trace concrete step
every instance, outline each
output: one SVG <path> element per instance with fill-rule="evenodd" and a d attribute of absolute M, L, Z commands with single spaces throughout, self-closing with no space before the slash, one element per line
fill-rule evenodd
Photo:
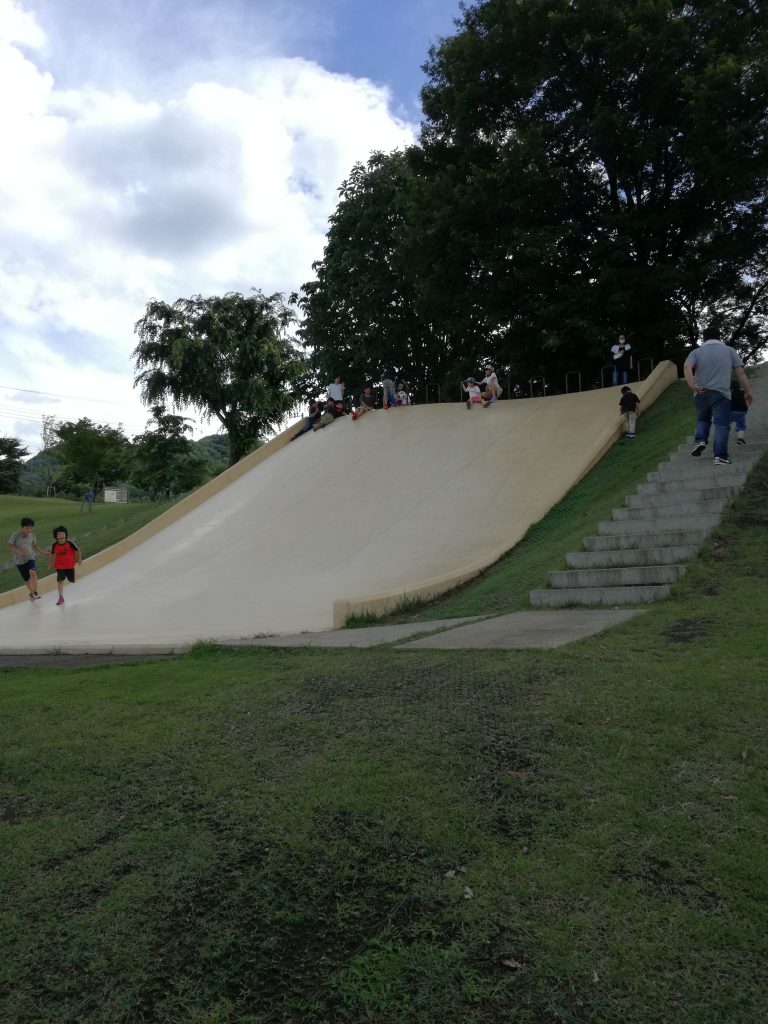
<path fill-rule="evenodd" d="M 699 457 L 694 457 L 688 452 L 675 453 L 669 457 L 665 464 L 674 467 L 692 464 L 714 465 L 714 456 L 710 449 L 706 449 Z M 747 451 L 744 447 L 736 451 L 729 449 L 728 455 L 731 460 L 731 464 L 743 467 L 754 463 L 761 455 L 760 451 L 753 449 Z"/>
<path fill-rule="evenodd" d="M 664 504 L 663 497 L 668 494 L 676 498 L 682 493 L 693 500 L 721 497 L 730 498 L 739 492 L 740 486 L 735 483 L 723 483 L 716 480 L 699 482 L 694 480 L 685 482 L 675 479 L 639 484 L 636 490 L 636 494 L 628 496 L 626 500 L 627 505 L 637 505 L 642 504 L 644 499 L 659 498 L 658 504 Z"/>
<path fill-rule="evenodd" d="M 550 584 L 555 589 L 581 588 L 611 588 L 629 586 L 642 586 L 672 583 L 684 573 L 685 567 L 679 564 L 660 564 L 645 566 L 628 566 L 588 569 L 575 569 L 549 572 Z"/>
<path fill-rule="evenodd" d="M 687 529 L 677 529 L 644 533 L 617 534 L 585 537 L 583 543 L 586 551 L 631 550 L 680 546 L 694 546 L 698 548 L 704 541 L 709 531 L 707 528 Z"/>
<path fill-rule="evenodd" d="M 670 584 L 651 586 L 629 586 L 623 587 L 548 589 L 534 590 L 530 592 L 530 604 L 535 607 L 567 607 L 573 605 L 602 605 L 613 606 L 617 605 L 650 603 L 668 597 L 670 590 Z"/>
<path fill-rule="evenodd" d="M 585 569 L 626 566 L 663 565 L 674 564 L 687 561 L 694 557 L 698 549 L 698 545 L 678 545 L 667 547 L 656 547 L 598 550 L 567 553 L 566 558 L 568 566 L 573 569 Z"/>
<path fill-rule="evenodd" d="M 614 521 L 649 519 L 656 519 L 662 516 L 685 518 L 698 515 L 721 513 L 728 500 L 727 498 L 718 498 L 698 501 L 687 500 L 682 495 L 677 502 L 671 501 L 658 505 L 651 504 L 613 509 L 612 516 Z"/>
<path fill-rule="evenodd" d="M 682 528 L 689 529 L 710 531 L 720 521 L 720 515 L 716 513 L 690 516 L 684 518 L 676 517 L 666 517 L 660 516 L 653 519 L 635 519 L 601 522 L 598 526 L 598 532 L 602 535 L 632 534 L 637 532 L 652 533 L 677 532 Z"/>
<path fill-rule="evenodd" d="M 691 462 L 682 464 L 677 467 L 662 463 L 659 469 L 648 474 L 647 482 L 696 481 L 701 485 L 728 485 L 735 484 L 741 487 L 748 474 L 749 468 L 742 465 L 716 466 L 711 462 L 701 463 L 691 459 Z"/>

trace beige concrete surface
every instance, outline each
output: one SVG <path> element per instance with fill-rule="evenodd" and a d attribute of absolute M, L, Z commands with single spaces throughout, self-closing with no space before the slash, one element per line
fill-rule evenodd
<path fill-rule="evenodd" d="M 138 546 L 119 545 L 122 555 L 111 561 L 109 551 L 93 560 L 97 567 L 65 590 L 66 604 L 58 608 L 50 591 L 37 603 L 21 602 L 0 610 L 0 652 L 119 647 L 138 644 L 185 645 L 200 639 L 235 640 L 266 634 L 329 630 L 352 611 L 390 606 L 406 594 L 435 594 L 482 570 L 515 544 L 584 474 L 619 436 L 618 387 L 545 399 L 502 401 L 487 409 L 459 403 L 378 411 L 355 423 L 348 417 L 288 445 L 282 436 L 185 504 L 152 530 L 139 531 Z M 677 376 L 674 365 L 662 364 L 647 381 L 635 386 L 645 409 Z"/>

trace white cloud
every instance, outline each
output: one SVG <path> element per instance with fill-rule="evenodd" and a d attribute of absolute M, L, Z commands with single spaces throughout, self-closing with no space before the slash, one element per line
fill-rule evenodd
<path fill-rule="evenodd" d="M 76 400 L 51 401 L 47 411 L 63 419 L 86 415 L 98 422 L 124 422 L 130 434 L 142 430 L 148 416 L 132 387 L 133 326 L 151 297 L 172 301 L 181 296 L 238 290 L 291 291 L 311 276 L 311 262 L 319 257 L 340 181 L 374 149 L 390 150 L 410 142 L 414 128 L 393 116 L 388 92 L 368 80 L 333 74 L 301 58 L 266 57 L 240 71 L 237 84 L 201 80 L 171 96 L 140 98 L 127 89 L 59 88 L 39 57 L 47 38 L 34 18 L 9 0 L 0 0 L 0 135 L 5 141 L 0 167 L 0 351 L 4 372 L 0 385 L 77 396 Z M 22 432 L 26 443 L 37 448 L 39 431 L 32 426 Z M 12 430 L 8 417 L 0 420 L 0 433 Z M 0 405 L 7 408 L 9 391 L 0 391 Z"/>

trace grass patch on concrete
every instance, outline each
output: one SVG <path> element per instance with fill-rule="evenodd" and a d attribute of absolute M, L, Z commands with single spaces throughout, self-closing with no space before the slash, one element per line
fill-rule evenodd
<path fill-rule="evenodd" d="M 217 650 L 203 645 L 179 662 L 69 671 L 14 670 L 0 674 L 1 856 L 0 1019 L 28 1024 L 337 1024 L 758 1024 L 766 1015 L 768 964 L 768 743 L 765 730 L 765 666 L 768 659 L 768 464 L 763 459 L 731 511 L 669 600 L 603 635 L 549 652 L 408 652 L 393 650 Z"/>
<path fill-rule="evenodd" d="M 19 496 L 1 495 L 0 500 L 0 536 L 3 546 L 0 564 L 13 563 L 12 555 L 7 549 L 7 538 L 18 529 L 22 517 L 28 516 L 35 520 L 34 530 L 39 546 L 48 550 L 52 541 L 52 531 L 58 524 L 66 525 L 70 535 L 80 546 L 86 558 L 125 538 L 172 506 L 176 502 L 123 504 L 97 503 L 89 514 L 83 502 L 54 498 L 34 498 Z M 21 578 L 14 565 L 0 571 L 0 593 L 16 588 L 21 584 Z M 37 555 L 38 574 L 41 579 L 49 574 L 46 559 Z"/>

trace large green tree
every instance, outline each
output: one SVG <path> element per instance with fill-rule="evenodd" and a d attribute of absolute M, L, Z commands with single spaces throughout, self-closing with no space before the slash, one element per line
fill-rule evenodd
<path fill-rule="evenodd" d="M 20 440 L 16 437 L 0 436 L 0 493 L 13 494 L 19 493 L 19 487 L 24 459 L 29 453 Z"/>
<path fill-rule="evenodd" d="M 390 154 L 374 153 L 365 164 L 357 163 L 339 189 L 340 201 L 331 217 L 323 258 L 312 265 L 317 277 L 303 286 L 301 337 L 312 350 L 313 365 L 321 380 L 341 374 L 352 387 L 378 380 L 383 363 L 398 367 L 419 393 L 425 383 L 438 378 L 447 354 L 443 338 L 417 311 L 409 219 L 415 183 L 413 170 L 405 153 L 394 152 Z"/>
<path fill-rule="evenodd" d="M 129 464 L 130 444 L 121 427 L 95 424 L 88 417 L 77 420 L 59 423 L 54 428 L 58 441 L 56 454 L 61 466 L 61 481 L 71 490 L 77 490 L 87 485 L 97 492 L 104 484 L 115 483 L 124 478 Z"/>
<path fill-rule="evenodd" d="M 204 454 L 192 444 L 187 435 L 192 429 L 184 417 L 167 412 L 163 406 L 154 406 L 145 433 L 133 437 L 133 443 L 130 475 L 133 483 L 155 495 L 164 492 L 178 494 L 199 486 L 209 476 L 209 463 Z"/>
<path fill-rule="evenodd" d="M 135 382 L 146 405 L 190 406 L 208 418 L 216 418 L 227 432 L 230 444 L 230 464 L 237 462 L 284 419 L 306 393 L 309 380 L 306 363 L 289 332 L 296 318 L 291 300 L 278 293 L 267 296 L 257 290 L 250 296 L 234 293 L 204 298 L 200 294 L 170 304 L 154 299 L 147 304 L 145 315 L 135 324 L 139 342 L 133 353 L 138 371 Z"/>
<path fill-rule="evenodd" d="M 745 0 L 486 0 L 464 9 L 459 31 L 433 48 L 425 68 L 429 80 L 422 94 L 425 116 L 418 159 L 432 190 L 422 218 L 433 234 L 423 231 L 421 288 L 426 299 L 446 283 L 453 303 L 473 316 L 511 362 L 528 346 L 527 358 L 598 354 L 620 329 L 647 354 L 679 358 L 702 320 L 739 301 L 742 316 L 749 316 L 762 284 L 748 276 L 764 252 L 768 183 L 768 28 L 761 3 Z M 452 210 L 461 230 L 458 245 Z"/>

